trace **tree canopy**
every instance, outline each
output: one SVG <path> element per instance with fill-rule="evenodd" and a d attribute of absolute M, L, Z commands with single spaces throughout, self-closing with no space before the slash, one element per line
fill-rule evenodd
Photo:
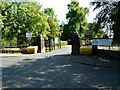
<path fill-rule="evenodd" d="M 49 25 L 50 29 L 50 33 L 48 35 L 49 38 L 55 38 L 55 37 L 60 35 L 60 27 L 58 23 L 58 21 L 54 12 L 52 8 L 46 8 L 44 11 L 45 14 L 47 18 L 47 21 Z"/>
<path fill-rule="evenodd" d="M 120 24 L 119 26 L 120 20 L 120 16 L 119 18 L 120 14 L 120 0 L 119 2 L 115 1 L 110 1 L 106 2 L 90 2 L 92 3 L 90 4 L 95 6 L 94 10 L 99 9 L 100 9 L 99 13 L 97 14 L 95 19 L 96 21 L 96 27 L 99 28 L 106 28 L 106 32 L 109 30 L 113 30 L 114 35 L 113 38 L 114 43 L 120 43 L 120 34 L 119 36 L 120 32 Z"/>
<path fill-rule="evenodd" d="M 72 1 L 69 5 L 68 3 L 68 8 L 69 12 L 66 14 L 66 18 L 68 23 L 64 25 L 62 36 L 63 39 L 68 40 L 70 39 L 72 34 L 75 32 L 77 32 L 80 37 L 82 38 L 83 36 L 83 31 L 88 29 L 88 23 L 86 17 L 85 18 L 86 14 L 90 11 L 89 10 L 88 8 L 84 8 L 79 6 L 79 2 L 75 1 Z"/>
<path fill-rule="evenodd" d="M 26 32 L 31 32 L 33 36 L 37 36 L 38 34 L 42 34 L 45 39 L 48 39 L 49 37 L 53 38 L 57 36 L 59 36 L 59 29 L 58 21 L 54 12 L 52 8 L 50 10 L 49 8 L 44 10 L 41 9 L 42 5 L 41 7 L 40 3 L 34 2 L 6 2 L 4 1 L 0 3 L 1 5 L 2 3 L 2 12 L 0 16 L 0 26 L 2 34 L 2 38 L 7 40 L 8 38 L 12 40 L 12 39 L 16 38 L 17 40 L 21 39 L 24 42 L 26 42 Z M 49 17 L 45 16 L 48 15 Z M 19 36 L 21 37 L 18 37 Z"/>
<path fill-rule="evenodd" d="M 88 27 L 90 28 L 88 29 L 93 31 L 92 38 L 102 38 L 106 35 L 104 31 L 102 30 L 104 29 L 97 28 L 96 23 L 97 22 L 92 22 L 94 23 L 89 23 Z"/>

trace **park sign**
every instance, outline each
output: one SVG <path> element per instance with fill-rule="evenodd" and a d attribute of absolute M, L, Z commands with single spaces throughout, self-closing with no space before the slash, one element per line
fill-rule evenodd
<path fill-rule="evenodd" d="M 60 43 L 58 41 L 58 37 L 55 37 L 55 44 L 56 44 Z"/>
<path fill-rule="evenodd" d="M 31 32 L 27 32 L 26 35 L 28 41 L 27 42 L 29 46 L 31 43 L 32 33 Z"/>
<path fill-rule="evenodd" d="M 111 46 L 112 44 L 112 39 L 92 39 L 91 42 L 92 45 L 105 46 Z"/>
<path fill-rule="evenodd" d="M 32 33 L 31 32 L 27 32 L 26 35 L 27 38 L 32 38 Z"/>

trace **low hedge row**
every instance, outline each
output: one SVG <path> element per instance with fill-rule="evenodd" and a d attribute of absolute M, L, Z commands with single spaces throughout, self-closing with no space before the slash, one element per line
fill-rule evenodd
<path fill-rule="evenodd" d="M 0 49 L 0 53 L 27 53 L 27 52 L 26 48 L 21 49 L 19 48 L 8 48 L 10 49 L 7 48 L 5 49 Z"/>

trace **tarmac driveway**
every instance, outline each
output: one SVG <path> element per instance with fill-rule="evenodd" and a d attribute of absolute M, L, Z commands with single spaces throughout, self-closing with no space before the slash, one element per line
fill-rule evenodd
<path fill-rule="evenodd" d="M 86 65 L 72 62 L 71 62 L 68 60 L 70 55 L 70 48 L 62 48 L 64 49 L 57 50 L 41 55 L 37 55 L 21 57 L 18 57 L 18 59 L 22 58 L 22 61 L 21 61 L 16 64 L 10 66 L 4 67 L 3 66 L 2 73 L 2 86 L 8 88 L 104 88 L 102 89 L 109 88 L 119 88 L 120 84 L 119 82 L 120 80 L 118 76 L 119 76 L 119 69 L 115 68 L 109 68 Z M 79 57 L 80 60 L 84 59 L 83 57 Z"/>

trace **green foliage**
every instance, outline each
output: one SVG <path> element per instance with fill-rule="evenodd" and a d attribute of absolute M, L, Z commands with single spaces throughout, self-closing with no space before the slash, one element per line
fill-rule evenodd
<path fill-rule="evenodd" d="M 105 36 L 105 32 L 101 29 L 97 28 L 95 21 L 94 23 L 89 23 L 89 30 L 92 30 L 93 32 L 92 38 L 103 38 Z"/>
<path fill-rule="evenodd" d="M 120 32 L 120 24 L 119 26 L 120 20 L 120 1 L 117 2 L 113 1 L 109 1 L 107 2 L 91 2 L 91 4 L 95 6 L 94 11 L 96 9 L 100 9 L 99 13 L 97 14 L 95 19 L 96 21 L 96 26 L 99 28 L 107 28 L 107 30 L 113 30 L 114 35 L 113 40 L 114 43 L 118 43 L 119 45 L 120 41 L 120 34 L 119 36 Z"/>
<path fill-rule="evenodd" d="M 111 19 L 115 22 L 113 25 L 113 29 L 114 35 L 113 39 L 114 43 L 119 44 L 120 44 L 120 1 L 119 1 L 115 9 L 114 8 L 111 15 Z"/>
<path fill-rule="evenodd" d="M 8 37 L 10 40 L 14 40 L 12 39 L 16 38 L 17 42 L 18 45 L 23 44 L 25 43 L 27 38 L 26 37 L 26 32 L 32 32 L 33 37 L 34 36 L 37 36 L 38 34 L 42 34 L 45 39 L 52 38 L 53 38 L 60 35 L 60 31 L 59 33 L 60 28 L 58 24 L 58 21 L 54 12 L 53 9 L 45 9 L 45 11 L 44 13 L 41 9 L 41 5 L 39 3 L 33 2 L 28 2 L 24 3 L 20 2 L 2 2 L 0 5 L 2 4 L 2 14 L 0 14 L 0 28 L 2 28 L 1 33 L 2 31 L 2 36 L 1 38 L 7 41 Z M 21 43 L 18 41 L 22 41 Z M 50 17 L 47 17 L 48 16 Z"/>
<path fill-rule="evenodd" d="M 3 5 L 1 1 L 0 4 L 0 39 L 2 35 L 1 30 L 2 29 L 4 25 L 3 24 L 3 20 L 2 22 L 3 18 L 3 17 L 1 13 L 2 13 L 2 9 Z"/>
<path fill-rule="evenodd" d="M 47 30 L 49 30 L 49 26 L 47 22 L 47 18 L 45 17 L 44 13 L 40 11 L 41 7 L 40 5 L 34 2 L 30 2 L 32 3 L 14 3 L 10 4 L 6 3 L 7 5 L 6 10 L 3 11 L 3 13 L 5 12 L 8 14 L 6 15 L 5 16 L 6 19 L 4 21 L 5 25 L 4 26 L 4 32 L 5 36 L 7 33 L 7 36 L 11 36 L 11 40 L 13 37 L 13 35 L 12 37 L 10 34 L 15 34 L 14 35 L 15 38 L 16 36 L 17 38 L 18 33 L 23 34 L 25 37 L 26 32 L 32 32 L 33 34 L 33 36 L 35 36 L 39 33 L 42 33 L 45 38 L 47 38 L 47 34 L 48 34 Z M 8 6 L 10 5 L 11 7 Z M 7 8 L 8 7 L 10 8 Z M 9 32 L 6 32 L 7 31 Z"/>
<path fill-rule="evenodd" d="M 17 39 L 18 44 L 21 44 L 18 41 L 18 40 L 22 40 L 22 43 L 26 42 L 26 32 L 32 32 L 33 36 L 35 36 L 39 34 L 43 34 L 44 38 L 48 38 L 47 36 L 49 32 L 49 28 L 50 29 L 48 22 L 47 21 L 46 15 L 45 17 L 44 12 L 40 11 L 41 7 L 41 5 L 35 2 L 25 3 L 18 2 L 14 3 L 16 2 L 12 2 L 6 3 L 7 2 L 2 2 L 2 16 L 0 16 L 0 20 L 1 22 L 1 17 L 3 17 L 3 20 L 4 26 L 3 28 L 0 21 L 0 28 L 2 27 L 1 33 L 2 31 L 2 37 L 0 37 L 7 41 L 8 39 L 13 40 L 15 38 Z"/>
<path fill-rule="evenodd" d="M 50 29 L 50 33 L 48 35 L 49 38 L 55 38 L 55 37 L 60 35 L 60 27 L 58 23 L 58 21 L 54 12 L 52 8 L 46 8 L 44 11 L 45 14 L 47 18 L 47 21 L 49 25 Z"/>
<path fill-rule="evenodd" d="M 87 29 L 88 29 L 88 23 L 86 17 L 85 17 L 88 12 L 89 12 L 88 8 L 79 7 L 79 2 L 75 1 L 72 1 L 71 4 L 68 4 L 68 9 L 69 11 L 66 15 L 66 19 L 68 20 L 68 24 L 65 24 L 63 30 L 62 38 L 65 40 L 69 40 L 74 32 L 77 32 L 82 39 L 83 37 L 83 31 Z"/>
<path fill-rule="evenodd" d="M 47 23 L 47 19 L 42 11 L 40 11 L 41 7 L 39 4 L 35 3 L 29 3 L 31 4 L 27 5 L 26 12 L 25 12 L 27 15 L 26 14 L 27 18 L 27 22 L 26 20 L 27 24 L 26 22 L 27 29 L 26 27 L 27 31 L 32 32 L 34 36 L 39 35 L 37 34 L 41 34 L 45 37 L 43 38 L 47 38 L 47 35 L 49 32 L 48 33 L 49 29 L 49 24 Z"/>
<path fill-rule="evenodd" d="M 104 38 L 105 34 L 106 33 L 102 30 L 99 30 L 97 33 L 93 32 L 93 38 Z"/>
<path fill-rule="evenodd" d="M 17 47 L 17 40 L 18 39 L 14 38 L 12 40 L 8 38 L 7 40 L 5 39 L 0 38 L 0 46 L 1 44 L 2 48 L 7 47 Z"/>

